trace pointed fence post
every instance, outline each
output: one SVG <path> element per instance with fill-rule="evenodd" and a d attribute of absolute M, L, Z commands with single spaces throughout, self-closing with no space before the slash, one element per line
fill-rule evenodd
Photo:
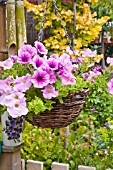
<path fill-rule="evenodd" d="M 30 160 L 27 160 L 27 170 L 43 170 L 43 162 Z"/>
<path fill-rule="evenodd" d="M 52 164 L 52 170 L 69 170 L 69 164 L 66 164 L 54 162 Z"/>
<path fill-rule="evenodd" d="M 78 170 L 96 170 L 96 168 L 94 167 L 85 166 L 79 165 L 78 168 Z"/>
<path fill-rule="evenodd" d="M 25 170 L 25 160 L 23 159 L 21 159 L 21 170 Z"/>

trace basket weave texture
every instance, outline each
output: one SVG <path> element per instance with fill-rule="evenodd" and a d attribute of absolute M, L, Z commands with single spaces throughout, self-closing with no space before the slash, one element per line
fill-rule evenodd
<path fill-rule="evenodd" d="M 89 90 L 87 89 L 80 91 L 76 93 L 70 94 L 63 100 L 64 102 L 63 104 L 59 103 L 59 101 L 54 104 L 54 108 L 50 111 L 47 110 L 32 118 L 32 120 L 29 120 L 27 116 L 26 117 L 25 119 L 30 123 L 33 125 L 43 128 L 60 128 L 65 127 L 69 125 L 73 122 L 74 122 L 77 117 L 80 113 L 82 109 L 85 102 L 86 97 L 89 92 Z"/>

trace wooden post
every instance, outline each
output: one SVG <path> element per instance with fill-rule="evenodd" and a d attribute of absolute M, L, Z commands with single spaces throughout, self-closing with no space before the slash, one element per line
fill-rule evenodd
<path fill-rule="evenodd" d="M 25 43 L 27 42 L 26 33 L 25 19 L 24 10 L 24 4 L 23 0 L 16 0 L 16 12 L 15 10 L 16 14 L 15 12 L 16 20 L 16 25 L 17 39 L 17 47 L 18 49 L 22 47 L 24 44 Z"/>
<path fill-rule="evenodd" d="M 38 161 L 28 160 L 27 163 L 27 170 L 43 170 L 43 162 Z"/>
<path fill-rule="evenodd" d="M 16 55 L 17 51 L 17 47 L 16 36 L 16 26 L 15 11 L 15 0 L 8 0 L 7 3 L 6 8 L 7 6 L 7 25 L 8 39 L 8 56 L 10 57 L 12 55 Z"/>
<path fill-rule="evenodd" d="M 79 165 L 78 168 L 78 170 L 96 170 L 96 168 L 94 167 L 85 166 Z"/>
<path fill-rule="evenodd" d="M 0 61 L 6 60 L 5 59 L 6 45 L 6 12 L 5 14 L 6 10 L 5 12 L 6 8 L 6 5 L 4 4 L 0 4 Z"/>
<path fill-rule="evenodd" d="M 22 143 L 21 145 L 14 147 L 3 146 L 2 149 L 2 154 L 0 156 L 0 170 L 21 170 L 21 158 L 20 149 L 23 145 Z"/>
<path fill-rule="evenodd" d="M 69 170 L 69 164 L 66 164 L 54 162 L 52 164 L 52 170 Z"/>

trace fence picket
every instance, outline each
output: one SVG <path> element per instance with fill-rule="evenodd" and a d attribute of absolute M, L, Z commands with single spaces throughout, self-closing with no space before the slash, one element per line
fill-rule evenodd
<path fill-rule="evenodd" d="M 21 159 L 21 170 L 25 170 L 25 160 L 23 159 Z"/>
<path fill-rule="evenodd" d="M 78 168 L 78 170 L 96 170 L 96 168 L 94 167 L 85 166 L 79 165 Z"/>
<path fill-rule="evenodd" d="M 52 170 L 69 170 L 69 164 L 66 164 L 54 162 L 52 164 Z"/>
<path fill-rule="evenodd" d="M 43 170 L 43 162 L 30 160 L 27 160 L 27 170 Z"/>

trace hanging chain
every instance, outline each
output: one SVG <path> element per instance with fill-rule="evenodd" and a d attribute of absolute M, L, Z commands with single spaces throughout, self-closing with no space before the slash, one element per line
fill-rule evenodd
<path fill-rule="evenodd" d="M 56 4 L 56 1 L 55 0 L 51 0 L 53 1 L 53 6 L 54 4 L 55 11 L 59 18 L 61 22 L 62 28 L 64 29 L 65 35 L 66 38 L 70 48 L 75 56 L 76 56 L 73 46 L 71 45 L 71 41 L 69 37 L 69 35 L 66 28 L 63 24 L 62 16 L 61 15 Z M 45 4 L 44 14 L 42 20 L 42 22 L 40 30 L 38 34 L 38 41 L 42 41 L 43 34 L 44 26 L 46 19 L 47 12 L 48 6 L 48 0 L 46 0 L 46 6 Z"/>
<path fill-rule="evenodd" d="M 62 28 L 64 29 L 65 35 L 66 38 L 70 48 L 75 56 L 76 56 L 73 46 L 71 44 L 71 40 L 69 38 L 69 34 L 67 33 L 67 29 L 66 28 L 63 24 L 62 16 L 61 15 L 56 4 L 56 1 L 54 0 L 52 0 L 53 2 L 54 7 L 57 14 L 61 22 Z"/>
<path fill-rule="evenodd" d="M 44 24 L 46 20 L 47 11 L 48 7 L 48 0 L 46 0 L 46 6 L 45 4 L 44 14 L 42 19 L 41 26 L 40 30 L 38 34 L 38 41 L 42 41 L 43 33 L 44 28 Z"/>

